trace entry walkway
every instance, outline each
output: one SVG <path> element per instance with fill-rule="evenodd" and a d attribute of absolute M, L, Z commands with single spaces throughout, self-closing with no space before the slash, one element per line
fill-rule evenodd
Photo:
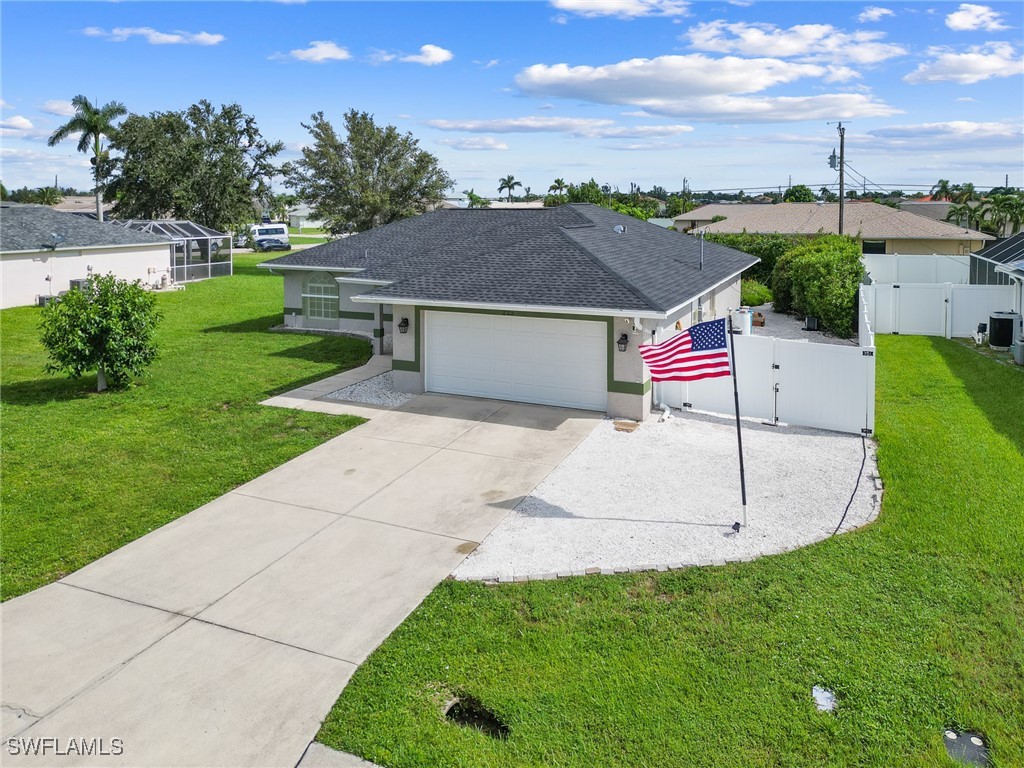
<path fill-rule="evenodd" d="M 3 604 L 3 765 L 294 766 L 356 667 L 601 420 L 596 413 L 449 396 L 423 395 L 393 410 L 372 409 L 373 419 L 55 583 Z M 32 759 L 10 755 L 9 737 L 55 739 L 48 753 Z M 57 756 L 55 750 L 68 751 L 72 740 L 95 739 L 109 755 Z M 316 390 L 292 398 L 319 409 Z M 366 411 L 336 403 L 322 404 L 345 411 Z"/>

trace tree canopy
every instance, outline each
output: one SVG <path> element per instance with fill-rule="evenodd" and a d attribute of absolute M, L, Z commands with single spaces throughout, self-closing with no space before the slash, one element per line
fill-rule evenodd
<path fill-rule="evenodd" d="M 344 114 L 344 136 L 340 135 L 320 111 L 312 116 L 311 122 L 303 125 L 313 138 L 313 144 L 302 149 L 302 159 L 285 165 L 286 182 L 301 200 L 310 205 L 313 218 L 322 220 L 331 232 L 363 231 L 424 212 L 442 200 L 443 193 L 454 184 L 435 156 L 419 148 L 418 140 L 410 133 L 402 134 L 392 125 L 378 126 L 370 114 L 352 109 Z"/>
<path fill-rule="evenodd" d="M 783 196 L 783 202 L 800 202 L 804 203 L 811 202 L 815 202 L 816 198 L 813 191 L 806 185 L 794 185 L 787 189 Z"/>
<path fill-rule="evenodd" d="M 218 230 L 234 230 L 253 220 L 256 206 L 270 200 L 270 180 L 279 170 L 272 161 L 283 148 L 283 142 L 263 139 L 254 117 L 244 113 L 239 104 L 223 105 L 218 111 L 207 101 L 203 100 L 182 112 L 155 112 L 147 116 L 131 115 L 123 122 L 110 145 L 122 154 L 114 160 L 115 172 L 108 189 L 116 199 L 115 212 L 119 217 L 149 219 L 168 215 L 193 221 Z"/>
<path fill-rule="evenodd" d="M 72 290 L 41 309 L 41 342 L 50 357 L 45 369 L 50 373 L 66 372 L 71 378 L 78 378 L 90 371 L 97 370 L 97 391 L 104 391 L 109 386 L 116 389 L 127 387 L 156 357 L 157 349 L 153 336 L 160 317 L 156 309 L 154 294 L 145 290 L 139 282 L 128 282 L 110 275 L 90 277 L 84 288 Z"/>

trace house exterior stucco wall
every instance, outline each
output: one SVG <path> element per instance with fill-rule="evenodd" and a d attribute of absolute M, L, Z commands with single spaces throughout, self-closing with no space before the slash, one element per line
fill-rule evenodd
<path fill-rule="evenodd" d="M 338 294 L 338 318 L 330 320 L 319 318 L 306 318 L 304 296 L 306 283 L 312 275 L 328 275 L 332 280 L 343 275 L 327 271 L 289 270 L 284 272 L 284 326 L 292 328 L 345 331 L 368 336 L 377 339 L 381 337 L 381 305 L 352 302 L 351 297 L 367 291 L 370 286 L 353 283 L 336 283 Z M 383 332 L 385 336 L 391 334 L 391 305 L 383 305 Z"/>
<path fill-rule="evenodd" d="M 928 255 L 935 254 L 963 255 L 981 250 L 986 241 L 930 239 L 886 239 L 886 254 Z"/>
<path fill-rule="evenodd" d="M 159 284 L 162 276 L 169 274 L 171 244 L 158 243 L 151 245 L 65 251 L 42 250 L 34 252 L 0 254 L 0 308 L 34 305 L 39 295 L 56 295 L 70 288 L 70 280 L 86 278 L 90 275 L 88 267 L 92 266 L 92 274 L 101 275 L 112 273 L 121 279 L 132 281 L 139 280 L 148 285 Z"/>

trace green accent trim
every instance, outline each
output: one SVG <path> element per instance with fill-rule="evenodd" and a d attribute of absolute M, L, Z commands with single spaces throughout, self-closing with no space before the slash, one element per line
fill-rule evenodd
<path fill-rule="evenodd" d="M 418 361 L 410 361 L 394 359 L 392 363 L 392 369 L 399 371 L 419 372 L 419 365 Z"/>
<path fill-rule="evenodd" d="M 338 311 L 338 317 L 348 319 L 375 320 L 376 318 L 375 313 L 370 312 Z"/>
<path fill-rule="evenodd" d="M 303 312 L 301 307 L 284 307 L 284 316 L 301 316 Z"/>
<path fill-rule="evenodd" d="M 389 313 L 384 313 L 383 316 L 383 320 L 386 322 L 392 322 L 393 320 L 393 315 Z"/>
<path fill-rule="evenodd" d="M 618 393 L 632 395 L 644 395 L 649 393 L 651 389 L 651 380 L 649 379 L 643 383 L 630 383 L 613 381 L 609 382 L 608 389 L 609 393 Z"/>
<path fill-rule="evenodd" d="M 384 335 L 383 330 L 379 328 L 374 328 L 373 330 L 373 334 L 374 338 L 382 338 Z"/>

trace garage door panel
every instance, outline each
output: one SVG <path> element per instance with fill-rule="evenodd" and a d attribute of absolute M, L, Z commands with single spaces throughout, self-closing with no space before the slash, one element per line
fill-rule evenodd
<path fill-rule="evenodd" d="M 605 411 L 607 404 L 607 325 L 601 322 L 465 313 L 425 312 L 425 389 L 434 391 Z"/>

